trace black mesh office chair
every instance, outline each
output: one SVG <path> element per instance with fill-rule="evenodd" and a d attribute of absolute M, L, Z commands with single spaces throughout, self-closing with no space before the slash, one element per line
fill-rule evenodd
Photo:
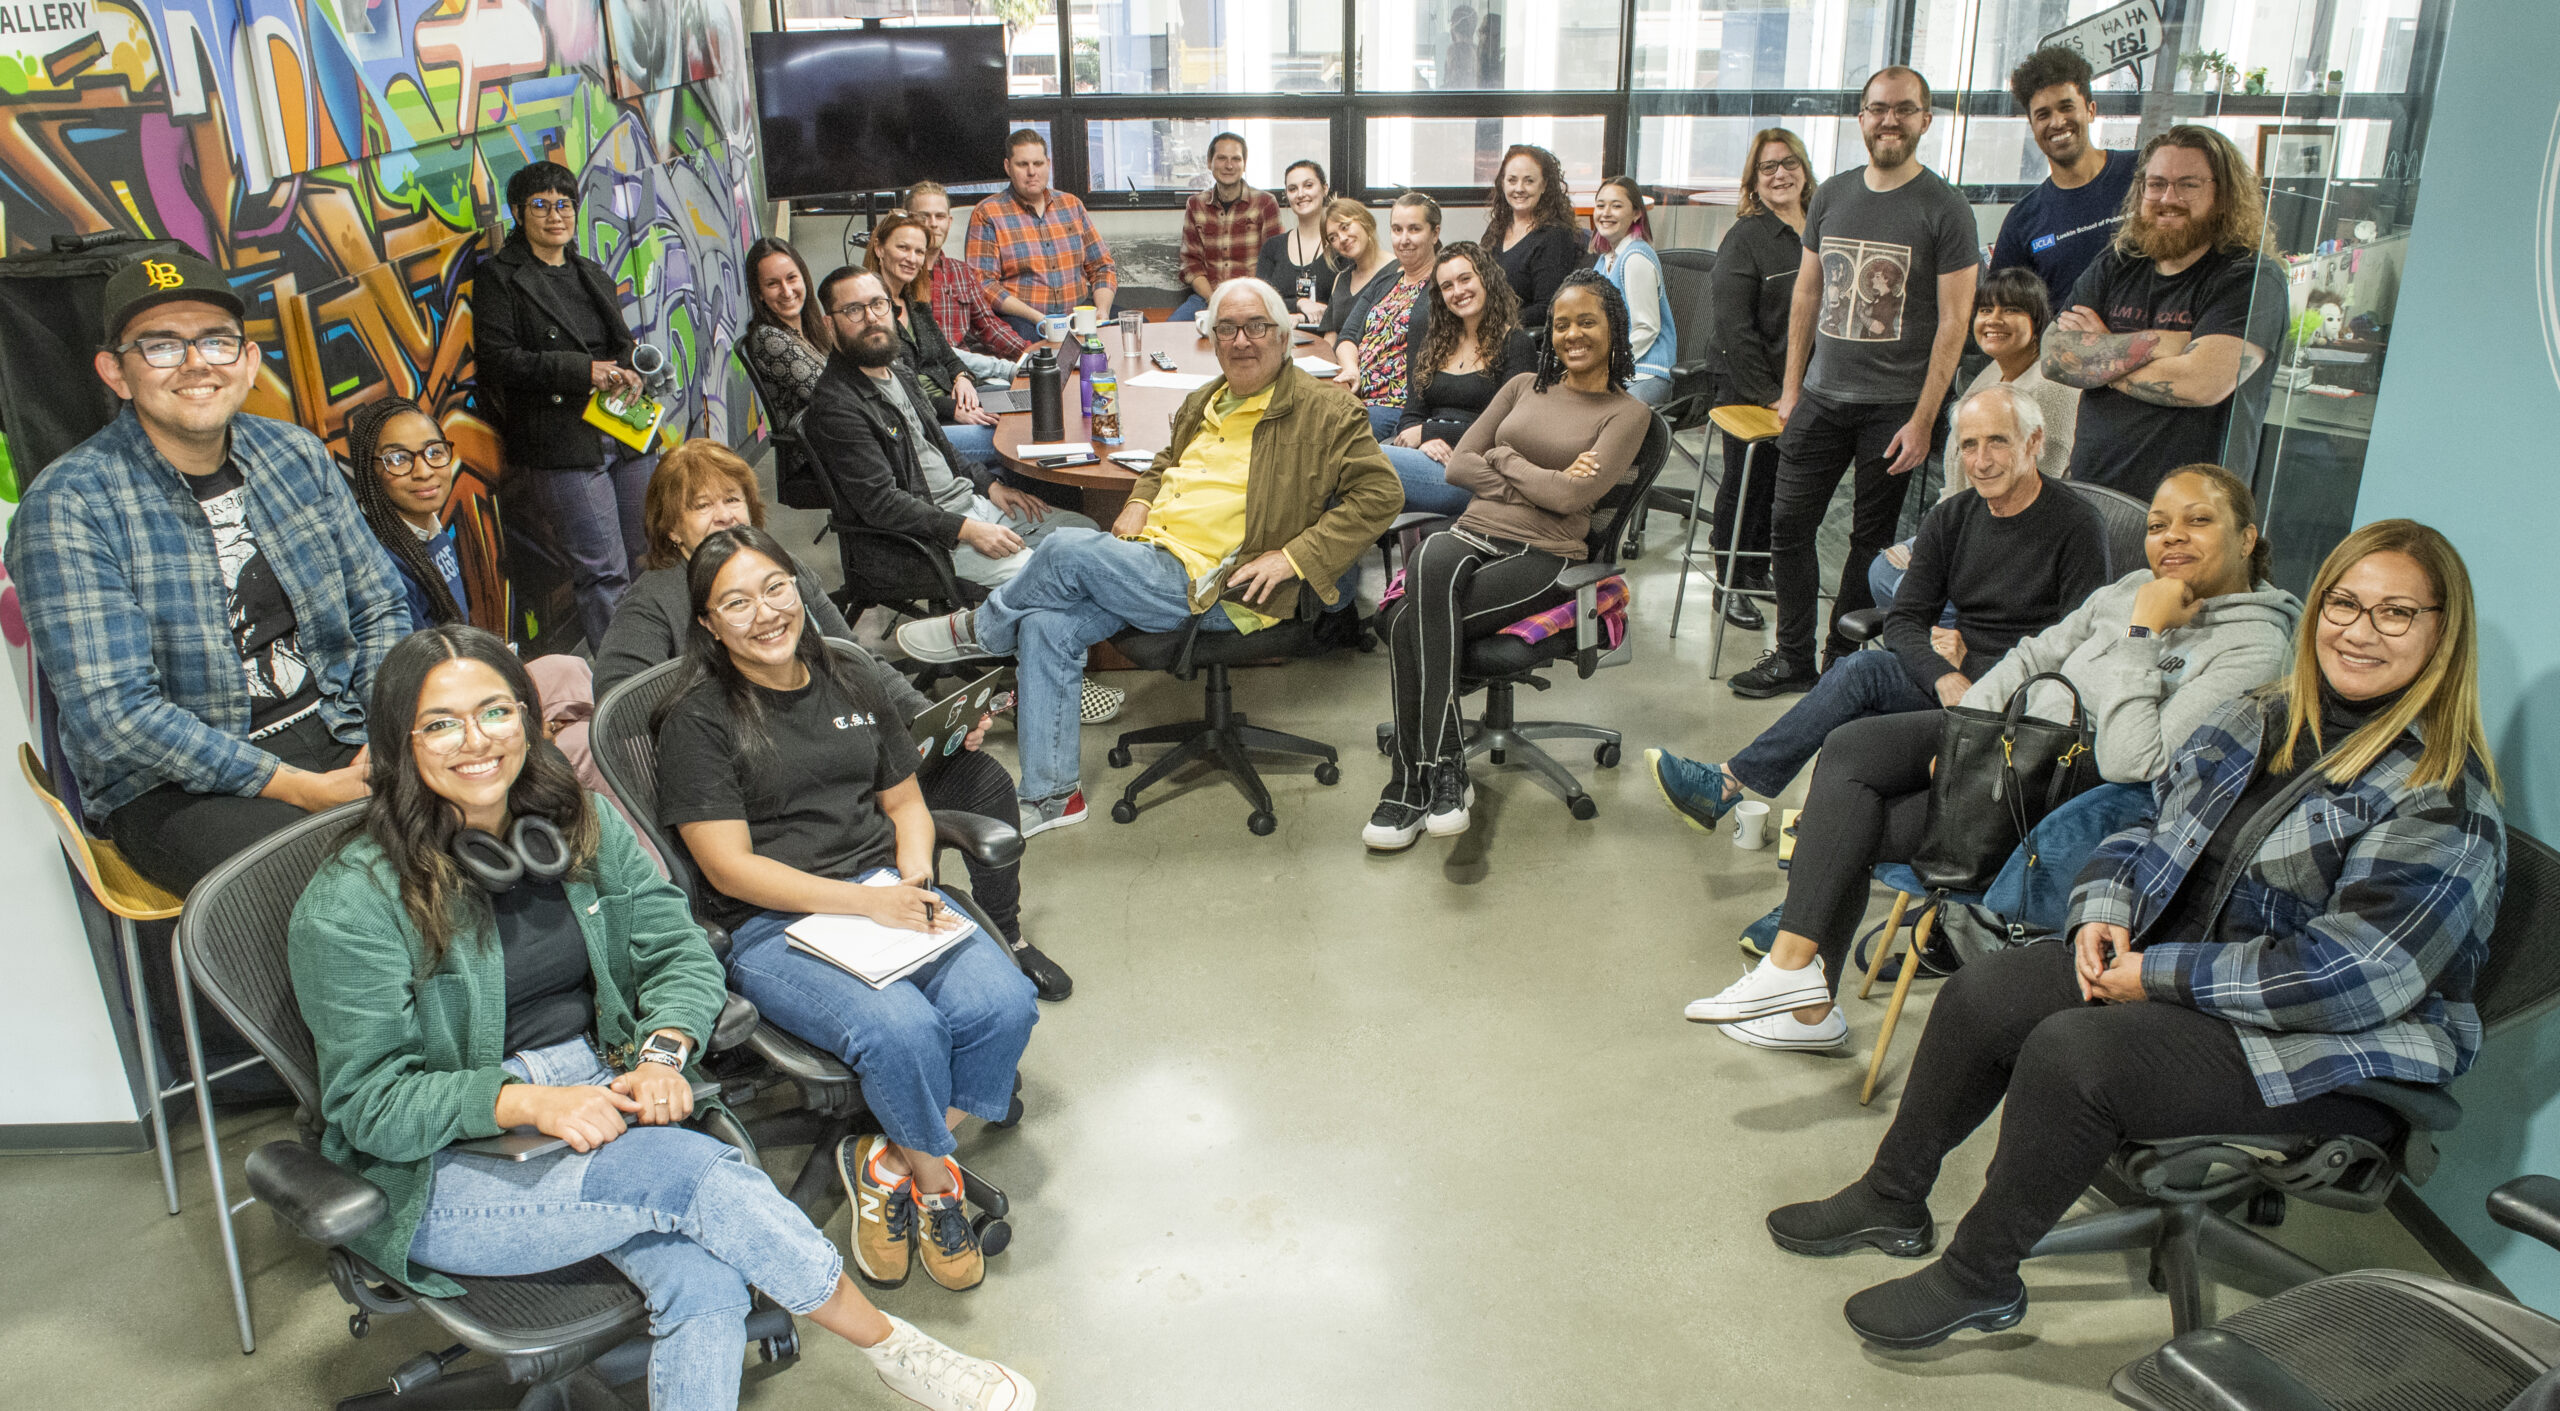
<path fill-rule="evenodd" d="M 2106 581 L 2111 583 L 2147 563 L 2148 505 L 2119 491 L 2092 483 L 2069 480 L 2057 482 L 2087 501 L 2101 518 L 2106 544 Z M 1843 639 L 1862 645 L 1880 635 L 1886 613 L 1884 609 L 1868 608 L 1840 615 L 1837 628 Z"/>
<path fill-rule="evenodd" d="M 1679 433 L 1705 426 L 1719 398 L 1716 383 L 1719 370 L 1711 288 L 1716 252 L 1708 249 L 1674 248 L 1658 250 L 1673 314 L 1676 338 L 1669 396 L 1658 409 L 1676 438 Z M 1688 517 L 1699 499 L 1710 494 L 1707 460 L 1702 439 L 1696 484 L 1688 490 L 1657 484 L 1648 494 L 1649 507 Z M 1630 563 L 1642 555 L 1643 515 L 1631 525 L 1621 557 Z"/>
<path fill-rule="evenodd" d="M 325 1159 L 315 1146 L 320 1090 L 314 1046 L 293 995 L 287 958 L 287 921 L 311 877 L 363 816 L 360 801 L 311 816 L 234 857 L 195 886 L 180 924 L 177 938 L 196 988 L 247 1037 L 295 1096 L 303 1139 L 270 1142 L 249 1155 L 245 1175 L 254 1195 L 298 1234 L 328 1249 L 328 1277 L 354 1311 L 349 1332 L 363 1338 L 373 1316 L 422 1311 L 459 1343 L 441 1352 L 422 1353 L 394 1370 L 388 1389 L 341 1400 L 338 1408 L 515 1408 L 531 1411 L 610 1403 L 608 1389 L 646 1376 L 648 1311 L 641 1293 L 601 1256 L 546 1273 L 519 1277 L 454 1276 L 465 1292 L 451 1299 L 417 1293 L 343 1246 L 385 1217 L 389 1205 L 381 1189 Z M 789 1312 L 760 1300 L 748 1320 L 748 1335 L 770 1360 L 797 1356 L 796 1332 Z M 741 1000 L 725 1011 L 706 1050 L 736 1043 L 755 1015 Z M 469 1370 L 449 1371 L 468 1351 L 493 1359 Z M 705 1121 L 704 1128 L 734 1140 L 736 1133 Z"/>
<path fill-rule="evenodd" d="M 1336 749 L 1321 742 L 1249 724 L 1243 712 L 1234 709 L 1230 667 L 1323 654 L 1312 619 L 1319 604 L 1312 590 L 1301 585 L 1298 616 L 1251 633 L 1201 629 L 1205 614 L 1197 614 L 1180 630 L 1154 633 L 1128 629 L 1110 639 L 1136 666 L 1187 681 L 1206 674 L 1203 715 L 1200 719 L 1125 731 L 1107 753 L 1113 768 L 1129 768 L 1134 745 L 1173 744 L 1126 787 L 1110 811 L 1114 823 L 1132 824 L 1138 816 L 1137 795 L 1185 764 L 1200 760 L 1220 767 L 1252 805 L 1246 825 L 1256 836 L 1268 836 L 1277 827 L 1272 798 L 1248 752 L 1256 750 L 1318 760 L 1313 775 L 1320 785 L 1336 785 L 1340 776 Z"/>
<path fill-rule="evenodd" d="M 2368 1078 L 2342 1090 L 2390 1109 L 2406 1127 L 2401 1139 L 2387 1146 L 2318 1132 L 2289 1136 L 2196 1136 L 2125 1144 L 2096 1188 L 2118 1202 L 2115 1209 L 2064 1220 L 2036 1246 L 2031 1257 L 2143 1249 L 2152 1251 L 2152 1285 L 2169 1296 L 2175 1333 L 2188 1334 L 2205 1323 L 2200 1260 L 2210 1258 L 2281 1286 L 2322 1279 L 2328 1272 L 2249 1229 L 2236 1214 L 2260 1225 L 2279 1224 L 2287 1197 L 2356 1212 L 2379 1210 L 2400 1178 L 2423 1185 L 2437 1164 L 2432 1134 L 2453 1130 L 2463 1117 L 2460 1104 L 2445 1090 Z M 2554 902 L 2560 902 L 2560 853 L 2509 827 L 2507 885 L 2474 1001 L 2491 1038 L 2541 1017 L 2560 1004 L 2560 945 L 2554 945 Z"/>
<path fill-rule="evenodd" d="M 706 1065 L 741 1109 L 785 1085 L 796 1092 L 796 1104 L 746 1124 L 758 1146 L 808 1146 L 811 1150 L 785 1192 L 822 1227 L 845 1196 L 832 1157 L 838 1143 L 871 1123 L 856 1074 L 836 1057 L 761 1019 L 734 1049 Z M 589 734 L 591 753 L 635 827 L 653 844 L 675 883 L 699 906 L 702 883 L 677 835 L 658 824 L 659 785 L 654 717 L 683 683 L 689 663 L 680 658 L 644 670 L 615 687 L 598 705 Z M 977 815 L 936 810 L 936 864 L 945 850 L 956 848 L 979 860 L 1000 863 L 1018 860 L 1023 842 L 1014 829 Z M 1010 1241 L 1009 1202 L 1004 1192 L 962 1164 L 964 1198 L 982 1212 L 974 1221 L 984 1254 L 1000 1254 Z M 964 890 L 945 889 L 990 937 L 1000 933 Z M 704 923 L 715 950 L 725 957 L 729 938 L 717 925 Z M 1010 1114 L 996 1126 L 1012 1126 L 1023 1113 L 1018 1094 Z"/>

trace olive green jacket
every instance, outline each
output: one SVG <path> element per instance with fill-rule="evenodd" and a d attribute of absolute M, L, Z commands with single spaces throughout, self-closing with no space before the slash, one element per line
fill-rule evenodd
<path fill-rule="evenodd" d="M 452 1297 L 462 1290 L 446 1277 L 410 1267 L 406 1256 L 429 1195 L 432 1156 L 454 1142 L 499 1135 L 493 1108 L 501 1086 L 516 1079 L 502 1070 L 506 1009 L 504 954 L 488 912 L 455 939 L 431 974 L 417 974 L 424 946 L 401 905 L 396 877 L 375 841 L 359 835 L 322 866 L 300 898 L 288 928 L 288 956 L 295 996 L 316 1046 L 323 1156 L 383 1189 L 390 1213 L 348 1247 L 421 1293 Z M 596 990 L 597 1035 L 618 1067 L 628 1068 L 636 1039 L 660 1028 L 681 1031 L 699 1054 L 725 1002 L 724 972 L 679 890 L 662 878 L 615 807 L 590 795 L 602 832 L 592 877 L 572 876 L 565 889 L 587 944 Z"/>

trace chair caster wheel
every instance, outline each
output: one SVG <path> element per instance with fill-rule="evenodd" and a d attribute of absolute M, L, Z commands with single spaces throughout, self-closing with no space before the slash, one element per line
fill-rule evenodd
<path fill-rule="evenodd" d="M 1595 762 L 1599 768 L 1617 768 L 1621 761 L 1621 746 L 1614 742 L 1603 742 L 1595 748 L 1594 754 Z"/>
<path fill-rule="evenodd" d="M 1114 802 L 1109 815 L 1116 824 L 1131 824 L 1137 819 L 1137 809 L 1132 802 L 1124 798 Z"/>
<path fill-rule="evenodd" d="M 1631 534 L 1625 541 L 1622 557 L 1623 561 L 1634 561 L 1640 559 L 1643 551 L 1643 540 L 1641 534 Z"/>
<path fill-rule="evenodd" d="M 1574 819 L 1584 821 L 1594 818 L 1597 812 L 1596 803 L 1589 795 L 1577 795 L 1568 802 L 1569 811 Z"/>
<path fill-rule="evenodd" d="M 1331 761 L 1322 761 L 1314 768 L 1313 775 L 1318 785 L 1331 786 L 1338 784 L 1341 776 L 1338 765 Z"/>
<path fill-rule="evenodd" d="M 2246 1204 L 2244 1217 L 2247 1224 L 2261 1228 L 2278 1228 L 2284 1223 L 2287 1212 L 2286 1198 L 2283 1192 L 2274 1190 L 2262 1190 L 2252 1195 Z"/>
<path fill-rule="evenodd" d="M 799 1339 L 796 1328 L 779 1336 L 759 1340 L 758 1347 L 761 1358 L 765 1363 L 779 1363 L 795 1360 L 800 1354 Z"/>
<path fill-rule="evenodd" d="M 1130 751 L 1124 747 L 1115 745 L 1107 753 L 1106 757 L 1110 766 L 1114 768 L 1126 768 L 1130 766 L 1133 758 Z"/>
<path fill-rule="evenodd" d="M 370 1317 L 368 1311 L 360 1310 L 348 1316 L 348 1325 L 350 1336 L 360 1340 L 368 1336 L 370 1329 Z"/>
<path fill-rule="evenodd" d="M 1276 827 L 1276 818 L 1272 813 L 1265 811 L 1255 811 L 1248 816 L 1247 825 L 1250 832 L 1257 836 L 1267 836 L 1274 832 Z"/>
<path fill-rule="evenodd" d="M 1009 1245 L 1012 1231 L 1008 1220 L 990 1215 L 981 1215 L 972 1222 L 972 1227 L 977 1235 L 982 1254 L 991 1257 L 1001 1254 Z"/>
<path fill-rule="evenodd" d="M 1011 1099 L 1008 1110 L 1004 1117 L 988 1124 L 991 1128 L 1002 1129 L 1010 1129 L 1019 1124 L 1025 1114 L 1025 1105 L 1018 1091 Z"/>

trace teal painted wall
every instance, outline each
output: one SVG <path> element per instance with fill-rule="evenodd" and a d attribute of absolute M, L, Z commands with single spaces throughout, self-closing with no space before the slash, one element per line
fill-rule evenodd
<path fill-rule="evenodd" d="M 2560 7 L 2547 0 L 2459 0 L 2441 72 L 2385 382 L 2357 508 L 2358 521 L 2405 515 L 2441 528 L 2466 557 L 2481 605 L 2484 715 L 2504 781 L 2508 824 L 2560 843 L 2560 135 Z M 2560 1174 L 2560 1019 L 2492 1039 L 2475 1070 L 2455 1086 L 2467 1109 L 2466 1125 L 2444 1144 L 2445 1166 L 2424 1191 L 2429 1204 L 2529 1303 L 2560 1313 L 2560 1255 L 2488 1222 L 2481 1200 L 2499 1182 L 2530 1170 Z"/>

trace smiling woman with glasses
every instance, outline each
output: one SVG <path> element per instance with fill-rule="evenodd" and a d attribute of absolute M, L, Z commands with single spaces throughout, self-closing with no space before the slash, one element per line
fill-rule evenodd
<path fill-rule="evenodd" d="M 416 628 L 472 622 L 468 582 L 480 573 L 465 572 L 463 536 L 445 517 L 459 467 L 453 444 L 419 404 L 401 397 L 384 397 L 356 409 L 347 422 L 347 452 L 356 499 L 367 523 L 388 554 L 406 592 L 412 624 Z M 501 581 L 495 564 L 475 564 L 489 583 Z M 483 614 L 491 619 L 478 625 L 503 627 L 503 607 Z"/>

